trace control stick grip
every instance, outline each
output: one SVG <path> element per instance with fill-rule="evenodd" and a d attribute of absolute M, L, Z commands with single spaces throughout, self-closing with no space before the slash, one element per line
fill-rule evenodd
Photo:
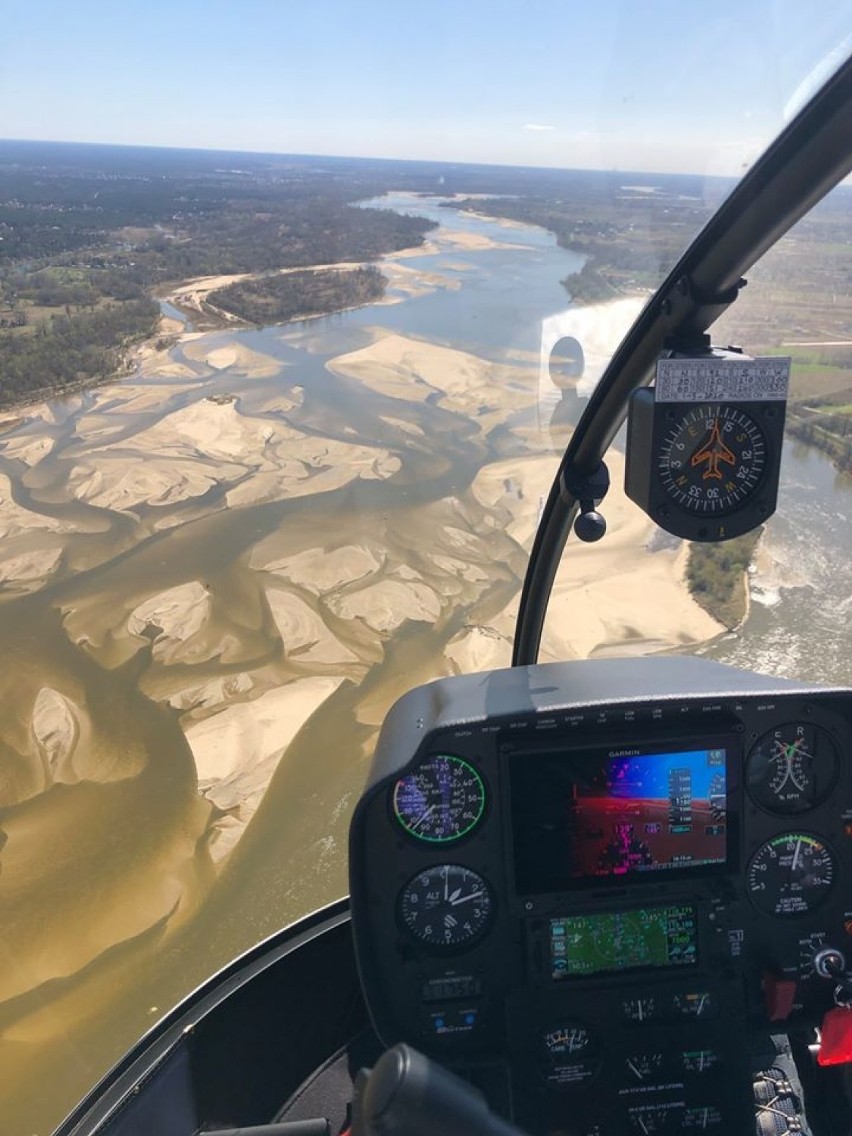
<path fill-rule="evenodd" d="M 478 1090 L 406 1044 L 398 1044 L 384 1053 L 371 1071 L 363 1070 L 358 1074 L 353 1112 L 352 1136 L 523 1136 L 521 1130 L 491 1112 L 483 1096 Z"/>

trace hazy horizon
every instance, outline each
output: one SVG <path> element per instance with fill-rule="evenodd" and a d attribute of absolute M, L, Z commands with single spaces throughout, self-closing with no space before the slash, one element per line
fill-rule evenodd
<path fill-rule="evenodd" d="M 737 181 L 739 174 L 708 174 L 693 170 L 668 171 L 648 168 L 569 166 L 553 166 L 512 162 L 483 162 L 436 158 L 402 158 L 381 154 L 334 153 L 318 151 L 304 152 L 179 145 L 167 145 L 155 143 L 103 142 L 80 139 L 0 137 L 0 147 L 8 145 L 78 147 L 105 150 L 115 149 L 156 151 L 177 154 L 181 153 L 298 160 L 329 159 L 337 161 L 374 162 L 392 164 L 463 166 L 513 170 L 530 170 L 560 173 L 571 172 L 669 177 L 708 178 L 724 182 Z"/>
<path fill-rule="evenodd" d="M 250 153 L 299 154 L 562 169 L 610 170 L 730 176 L 741 174 L 848 51 L 852 0 L 803 6 L 791 0 L 722 0 L 700 16 L 700 34 L 675 0 L 658 0 L 649 8 L 614 1 L 581 10 L 554 0 L 524 6 L 473 0 L 462 8 L 448 0 L 435 0 L 427 9 L 406 11 L 390 0 L 355 7 L 342 0 L 278 3 L 268 0 L 247 0 L 238 7 L 219 0 L 188 0 L 180 6 L 151 0 L 142 14 L 97 0 L 70 7 L 58 0 L 34 0 L 28 8 L 11 10 L 4 20 L 4 65 L 0 75 L 0 135 L 6 139 L 203 149 Z"/>

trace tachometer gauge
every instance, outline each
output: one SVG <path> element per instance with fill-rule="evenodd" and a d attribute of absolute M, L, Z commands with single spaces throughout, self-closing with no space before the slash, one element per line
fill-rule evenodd
<path fill-rule="evenodd" d="M 757 805 L 775 814 L 795 814 L 804 812 L 825 800 L 833 788 L 839 768 L 838 747 L 826 731 L 807 723 L 792 723 L 780 726 L 762 736 L 749 753 L 747 768 L 748 792 Z"/>
<path fill-rule="evenodd" d="M 435 843 L 450 843 L 470 834 L 479 824 L 484 814 L 486 805 L 486 791 L 484 781 L 476 769 L 467 761 L 451 755 L 437 755 L 429 758 L 411 774 L 397 781 L 392 791 L 392 811 L 396 820 L 406 834 L 419 841 Z"/>
<path fill-rule="evenodd" d="M 661 443 L 658 455 L 658 470 L 663 489 L 680 507 L 703 516 L 721 516 L 741 508 L 760 486 L 766 463 L 766 442 L 761 428 L 742 408 L 734 405 L 711 404 L 694 407 L 672 422 Z"/>
<path fill-rule="evenodd" d="M 491 918 L 493 905 L 490 890 L 485 880 L 473 870 L 458 865 L 443 864 L 421 871 L 404 885 L 398 900 L 398 914 L 401 924 L 414 937 L 429 947 L 444 949 L 467 947 L 479 939 L 486 931 Z"/>
<path fill-rule="evenodd" d="M 747 885 L 749 895 L 756 908 L 764 914 L 780 918 L 793 917 L 813 912 L 824 901 L 832 887 L 835 875 L 834 857 L 828 847 L 814 836 L 802 833 L 791 833 L 778 836 L 764 843 L 753 856 L 748 868 Z"/>

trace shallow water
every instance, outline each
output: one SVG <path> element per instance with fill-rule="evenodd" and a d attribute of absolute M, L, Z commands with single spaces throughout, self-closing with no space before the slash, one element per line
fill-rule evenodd
<path fill-rule="evenodd" d="M 548 423 L 558 396 L 539 374 L 544 320 L 565 308 L 564 278 L 581 264 L 543 231 L 458 215 L 422 198 L 392 194 L 380 204 L 432 216 L 446 227 L 432 236 L 436 250 L 398 263 L 440 278 L 422 294 L 284 328 L 211 333 L 198 342 L 207 350 L 235 342 L 280 362 L 278 374 L 252 378 L 236 366 L 216 371 L 179 347 L 171 355 L 189 369 L 184 378 L 145 377 L 55 403 L 0 437 L 0 465 L 14 503 L 60 527 L 57 533 L 7 533 L 6 548 L 61 547 L 61 564 L 48 579 L 6 585 L 0 605 L 0 641 L 6 662 L 0 685 L 6 715 L 0 727 L 3 810 L 0 884 L 4 929 L 0 986 L 0 1105 L 10 1131 L 46 1133 L 116 1057 L 180 997 L 242 950 L 346 891 L 344 856 L 348 821 L 384 710 L 403 689 L 447 671 L 443 648 L 468 623 L 484 622 L 516 595 L 524 563 L 493 510 L 474 507 L 465 491 L 481 465 L 530 446 L 553 451 L 548 436 L 524 443 L 510 427 Z M 756 600 L 742 632 L 705 648 L 713 657 L 760 670 L 830 682 L 844 682 L 848 653 L 845 623 L 852 597 L 849 549 L 850 484 L 813 450 L 787 447 L 779 512 L 764 538 L 772 567 L 753 578 Z M 183 501 L 102 506 L 72 495 L 87 461 L 112 459 L 143 475 L 139 436 L 176 412 L 203 408 L 210 397 L 232 403 L 246 420 L 395 456 L 399 465 L 390 475 L 226 509 L 226 493 L 260 475 L 255 468 L 226 480 L 230 459 L 175 446 L 172 471 L 212 469 L 210 487 Z M 177 706 L 176 691 L 248 677 L 258 691 L 328 673 L 345 679 L 290 744 L 233 852 L 211 861 L 211 840 L 224 818 L 203 793 Z M 287 586 L 306 610 L 318 613 L 355 661 L 342 668 L 283 651 L 267 597 L 281 579 L 250 567 L 255 550 L 270 540 L 289 557 L 319 547 L 368 547 L 381 563 L 381 580 L 399 582 L 411 568 L 438 593 L 449 586 L 434 557 L 459 558 L 451 533 L 463 533 L 467 562 L 484 571 L 453 583 L 455 598 L 434 622 L 410 621 L 384 637 L 357 620 L 340 619 L 309 587 Z M 524 398 L 501 426 L 485 430 L 463 413 L 426 401 L 392 399 L 325 369 L 329 359 L 371 344 L 375 327 L 451 346 L 490 361 L 523 363 Z M 193 581 L 203 584 L 210 606 L 192 649 L 171 662 L 125 628 L 128 614 L 147 598 Z M 58 691 L 78 711 L 83 733 L 72 761 L 48 729 L 35 744 L 31 709 L 42 688 Z M 454 243 L 446 229 L 493 241 L 499 247 L 468 249 Z M 9 447 L 44 441 L 52 447 L 36 461 Z M 569 392 L 559 412 L 574 420 L 583 403 Z M 220 707 L 197 698 L 197 720 Z"/>
<path fill-rule="evenodd" d="M 10 498 L 39 530 L 8 528 L 4 554 L 58 553 L 60 562 L 42 579 L 34 566 L 0 592 L 0 639 L 7 665 L 0 676 L 3 815 L 0 884 L 6 947 L 0 979 L 0 1106 L 11 1130 L 44 1133 L 122 1051 L 179 998 L 237 954 L 284 924 L 346 891 L 343 851 L 348 818 L 384 710 L 405 687 L 447 671 L 444 646 L 465 624 L 502 609 L 517 591 L 524 561 L 492 516 L 465 495 L 480 466 L 525 446 L 509 430 L 512 421 L 535 421 L 539 389 L 538 356 L 542 319 L 566 304 L 559 281 L 579 264 L 547 234 L 436 211 L 450 228 L 496 241 L 501 247 L 467 251 L 438 235 L 436 252 L 399 262 L 439 278 L 425 293 L 290 327 L 213 333 L 171 352 L 184 376 L 136 375 L 126 382 L 37 408 L 0 438 L 0 473 L 7 476 Z M 267 597 L 281 580 L 248 564 L 269 539 L 289 557 L 317 547 L 367 546 L 382 561 L 381 580 L 404 581 L 411 566 L 437 595 L 451 585 L 431 559 L 459 557 L 460 532 L 466 561 L 488 567 L 452 584 L 456 596 L 435 622 L 409 622 L 388 636 L 339 617 L 307 587 L 286 586 L 301 612 L 317 612 L 352 662 L 343 667 L 310 663 L 310 653 L 283 650 Z M 211 849 L 231 818 L 203 795 L 185 730 L 219 707 L 209 694 L 190 694 L 229 679 L 261 691 L 327 673 L 346 678 L 289 747 L 233 852 L 211 861 Z M 236 409 L 240 420 L 350 448 L 349 455 L 391 453 L 399 464 L 394 472 L 295 496 L 270 489 L 272 498 L 226 509 L 227 494 L 249 486 L 263 460 L 242 473 L 229 456 L 227 434 L 205 453 L 170 435 L 166 460 L 170 479 L 210 477 L 182 501 L 160 486 L 148 501 L 132 499 L 135 485 L 157 472 L 146 458 L 163 420 L 211 413 L 209 398 Z M 491 431 L 434 401 L 395 400 L 326 369 L 327 360 L 371 343 L 377 327 L 504 361 L 512 351 L 531 354 L 519 376 L 527 391 L 504 425 Z M 163 654 L 157 625 L 129 636 L 127 620 L 149 598 L 197 581 L 207 607 L 203 626 L 172 661 Z M 237 365 L 217 371 L 203 362 L 204 353 L 233 342 L 281 363 L 278 373 L 254 378 Z M 51 698 L 54 716 L 35 725 L 34 707 Z M 61 740 L 69 721 L 76 722 L 76 744 Z M 116 468 L 127 485 L 109 490 Z M 176 699 L 197 709 L 181 718 Z"/>

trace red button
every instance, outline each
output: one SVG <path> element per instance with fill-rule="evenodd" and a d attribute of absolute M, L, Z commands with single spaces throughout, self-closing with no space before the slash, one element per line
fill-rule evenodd
<path fill-rule="evenodd" d="M 852 1062 L 852 1009 L 844 1006 L 834 1008 L 827 1012 L 823 1020 L 820 1035 L 821 1043 L 817 1058 L 819 1066 L 830 1066 Z"/>
<path fill-rule="evenodd" d="M 771 972 L 765 972 L 762 979 L 762 988 L 769 1021 L 782 1021 L 788 1018 L 792 1010 L 795 999 L 797 985 L 795 980 L 787 979 Z"/>

